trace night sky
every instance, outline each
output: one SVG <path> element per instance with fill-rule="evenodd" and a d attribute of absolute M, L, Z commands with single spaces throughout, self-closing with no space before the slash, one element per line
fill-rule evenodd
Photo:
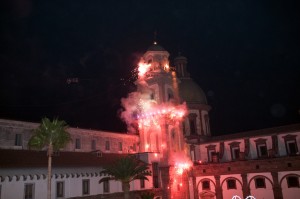
<path fill-rule="evenodd" d="M 120 99 L 135 90 L 133 71 L 140 57 L 153 42 L 154 33 L 156 30 L 158 43 L 171 53 L 171 61 L 180 53 L 188 58 L 188 69 L 192 77 L 201 87 L 207 95 L 208 102 L 212 107 L 210 114 L 211 129 L 213 135 L 227 134 L 300 122 L 300 94 L 299 90 L 300 80 L 300 7 L 292 0 L 238 0 L 156 1 L 122 0 L 116 1 L 42 0 L 6 0 L 1 4 L 0 25 L 0 118 L 37 122 L 46 116 L 51 118 L 56 116 L 66 121 L 71 127 L 76 127 L 125 132 L 126 128 L 118 116 L 120 109 Z M 71 83 L 66 81 L 71 78 Z"/>

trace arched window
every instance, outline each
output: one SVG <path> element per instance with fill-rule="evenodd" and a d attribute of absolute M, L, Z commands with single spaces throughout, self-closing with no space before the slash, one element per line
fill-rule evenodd
<path fill-rule="evenodd" d="M 191 114 L 189 114 L 189 121 L 190 131 L 190 135 L 197 135 L 197 126 L 196 121 L 197 115 L 193 113 Z"/>

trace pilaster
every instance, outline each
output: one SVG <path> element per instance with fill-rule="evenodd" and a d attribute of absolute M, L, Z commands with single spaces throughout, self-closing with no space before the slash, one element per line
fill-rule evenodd
<path fill-rule="evenodd" d="M 220 181 L 220 175 L 215 175 L 214 178 L 215 176 L 216 186 L 216 199 L 223 199 L 223 195 L 221 186 Z"/>

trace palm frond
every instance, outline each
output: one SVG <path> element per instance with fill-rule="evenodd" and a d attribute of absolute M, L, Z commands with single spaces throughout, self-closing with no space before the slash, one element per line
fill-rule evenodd
<path fill-rule="evenodd" d="M 34 130 L 34 134 L 33 135 L 30 139 L 28 143 L 29 148 L 37 149 L 41 149 L 44 147 L 49 147 L 51 144 L 54 150 L 58 150 L 62 148 L 70 141 L 71 141 L 71 137 L 67 130 L 66 130 L 68 127 L 64 120 L 59 120 L 56 118 L 52 121 L 47 118 L 43 118 L 38 128 Z"/>
<path fill-rule="evenodd" d="M 145 176 L 150 176 L 151 174 L 148 167 L 146 163 L 142 162 L 135 157 L 136 156 L 128 155 L 130 156 L 125 156 L 118 159 L 111 165 L 105 166 L 103 171 L 99 173 L 104 174 L 112 176 L 117 180 L 121 181 L 122 182 L 128 183 L 136 179 L 144 179 L 148 180 L 149 179 Z"/>

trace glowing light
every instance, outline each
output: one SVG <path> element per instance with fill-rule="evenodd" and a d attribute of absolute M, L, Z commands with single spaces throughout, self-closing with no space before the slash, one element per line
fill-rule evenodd
<path fill-rule="evenodd" d="M 141 79 L 145 74 L 146 73 L 149 71 L 151 64 L 141 63 L 139 63 L 138 66 L 138 74 Z"/>
<path fill-rule="evenodd" d="M 168 64 L 165 64 L 164 69 L 167 71 L 169 71 L 170 68 Z"/>
<path fill-rule="evenodd" d="M 156 157 L 159 155 L 156 153 L 153 155 Z"/>
<path fill-rule="evenodd" d="M 176 173 L 179 175 L 183 175 L 181 174 L 185 171 L 183 170 L 187 170 L 192 166 L 188 163 L 176 163 L 175 167 L 176 171 Z"/>
<path fill-rule="evenodd" d="M 149 148 L 149 144 L 146 144 L 145 147 L 147 150 Z"/>
<path fill-rule="evenodd" d="M 184 171 L 183 168 L 178 168 L 176 172 L 178 173 L 176 174 L 182 175 L 183 171 Z"/>

